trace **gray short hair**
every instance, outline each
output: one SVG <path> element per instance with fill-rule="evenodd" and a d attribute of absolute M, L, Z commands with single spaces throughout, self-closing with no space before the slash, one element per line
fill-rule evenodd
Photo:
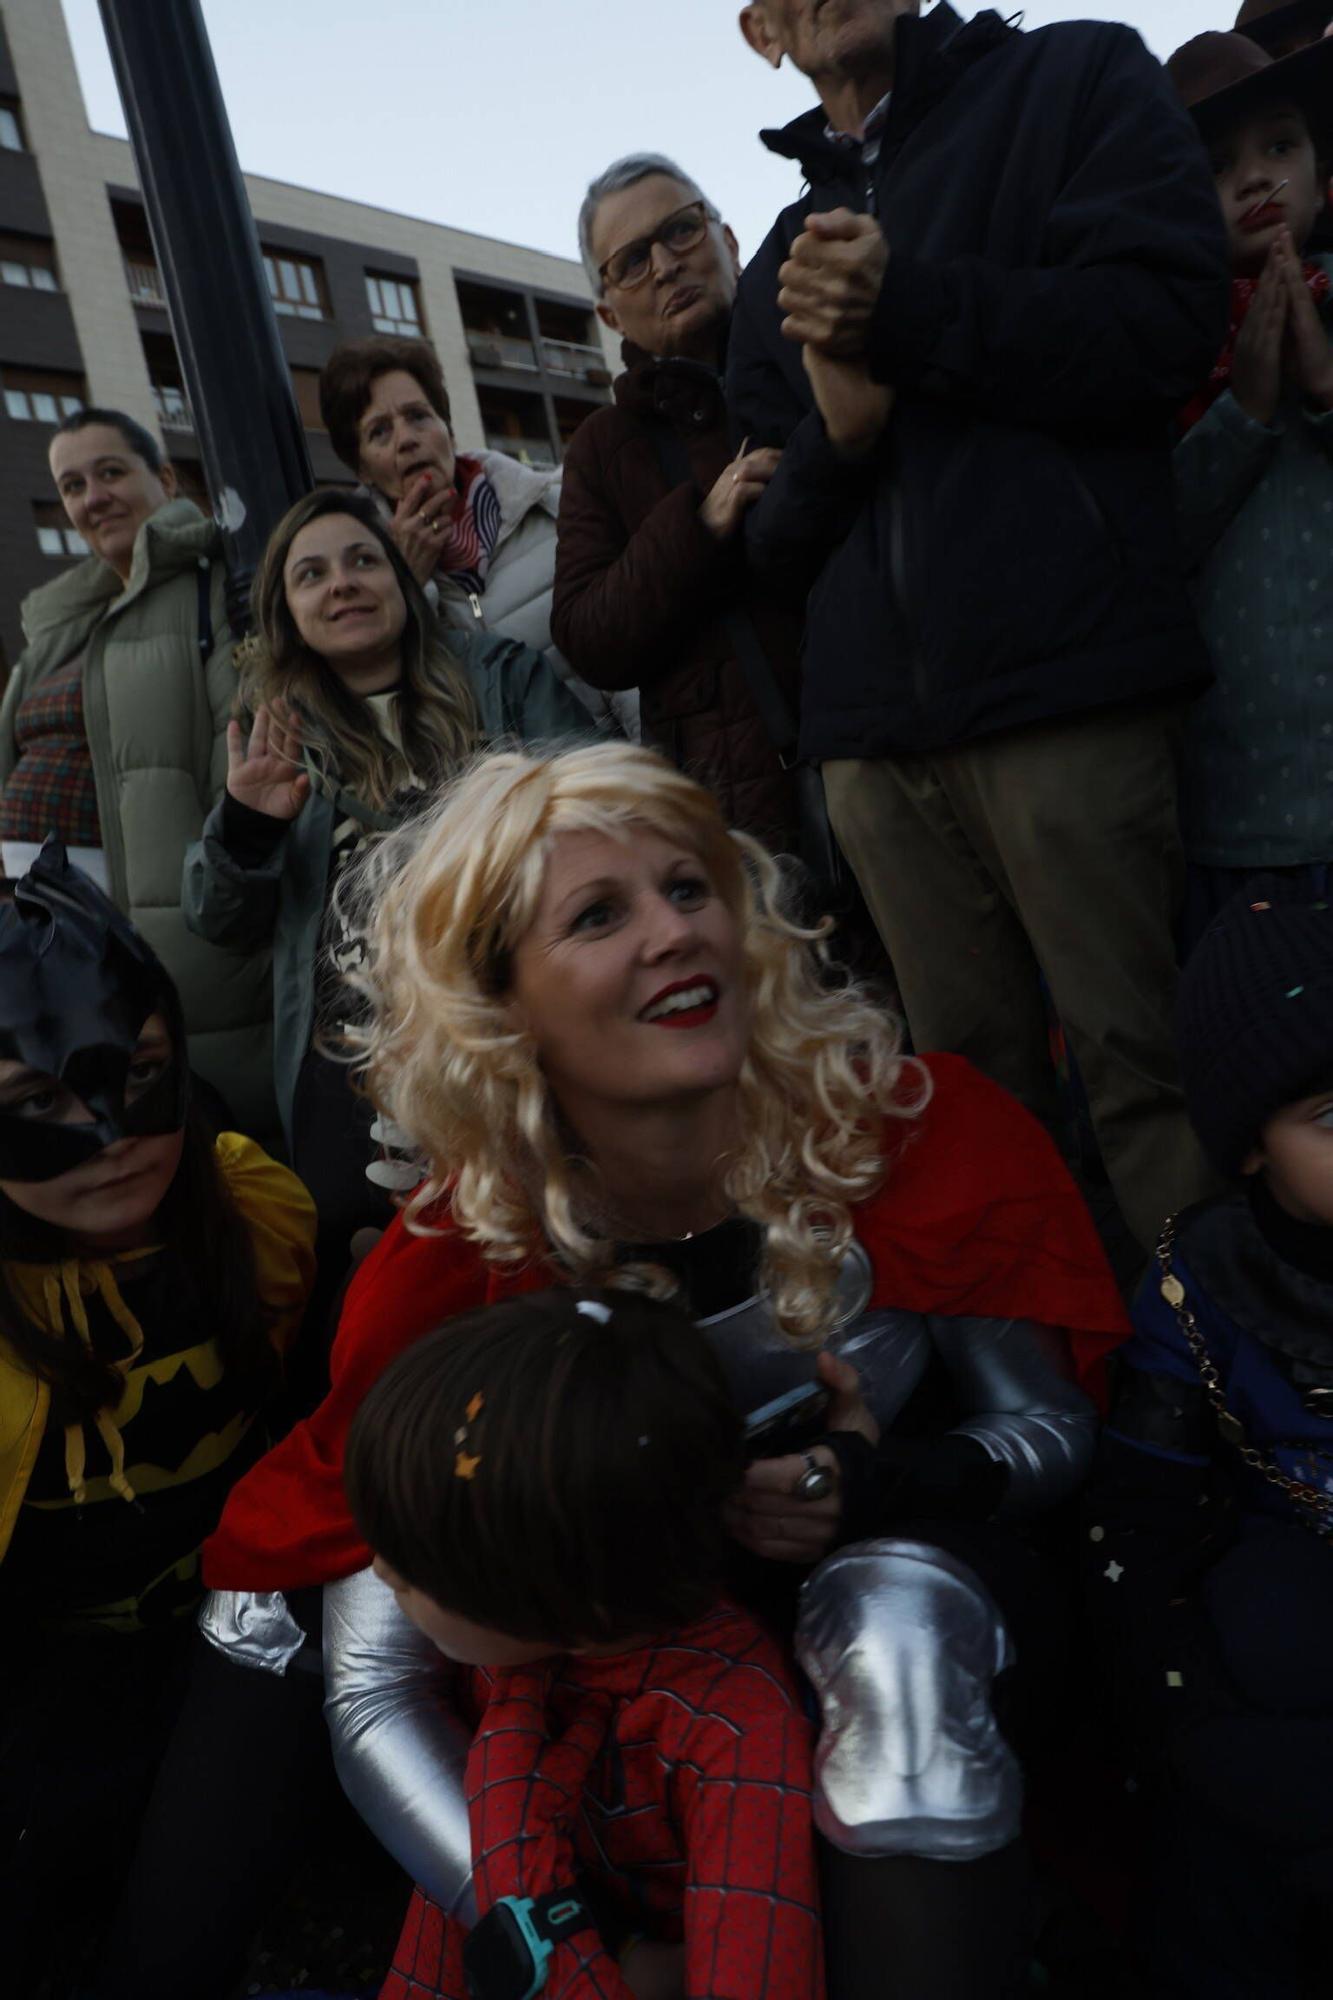
<path fill-rule="evenodd" d="M 626 156 L 616 161 L 590 183 L 579 211 L 578 232 L 580 254 L 595 295 L 601 297 L 604 287 L 592 249 L 592 231 L 598 209 L 606 198 L 653 176 L 669 177 L 681 185 L 693 200 L 703 203 L 710 221 L 720 221 L 719 214 L 693 179 L 668 157 L 653 152 Z"/>

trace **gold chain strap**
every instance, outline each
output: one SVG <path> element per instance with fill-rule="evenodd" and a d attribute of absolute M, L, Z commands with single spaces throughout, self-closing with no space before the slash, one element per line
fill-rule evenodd
<path fill-rule="evenodd" d="M 1237 1451 L 1242 1461 L 1270 1484 L 1282 1491 L 1303 1512 L 1298 1516 L 1314 1532 L 1326 1537 L 1333 1534 L 1333 1497 L 1284 1473 L 1267 1455 L 1248 1443 L 1243 1425 L 1227 1405 L 1221 1381 L 1182 1284 L 1172 1270 L 1171 1255 L 1176 1235 L 1176 1219 L 1173 1215 L 1165 1223 L 1155 1253 L 1161 1273 L 1160 1293 L 1174 1312 L 1182 1334 L 1191 1351 L 1223 1441 Z"/>

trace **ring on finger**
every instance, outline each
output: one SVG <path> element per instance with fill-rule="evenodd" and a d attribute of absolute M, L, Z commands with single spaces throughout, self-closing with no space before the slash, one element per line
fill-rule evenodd
<path fill-rule="evenodd" d="M 795 1489 L 796 1496 L 804 1502 L 814 1502 L 827 1497 L 833 1489 L 834 1477 L 832 1469 L 816 1460 L 812 1452 L 806 1451 L 802 1454 L 806 1469 L 799 1477 Z"/>

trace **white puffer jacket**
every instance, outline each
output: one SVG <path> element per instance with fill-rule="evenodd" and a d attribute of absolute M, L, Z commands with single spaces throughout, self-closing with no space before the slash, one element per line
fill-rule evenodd
<path fill-rule="evenodd" d="M 607 693 L 594 689 L 578 678 L 552 643 L 550 622 L 561 477 L 559 469 L 537 471 L 498 451 L 478 453 L 500 504 L 501 524 L 482 597 L 473 597 L 442 573 L 433 580 L 437 606 L 448 623 L 467 629 L 483 628 L 531 646 L 544 655 L 605 732 L 640 738 L 638 691 Z"/>

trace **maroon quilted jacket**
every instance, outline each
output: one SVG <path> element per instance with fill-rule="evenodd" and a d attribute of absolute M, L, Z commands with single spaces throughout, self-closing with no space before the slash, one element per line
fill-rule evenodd
<path fill-rule="evenodd" d="M 644 738 L 715 790 L 730 821 L 788 852 L 795 843 L 795 812 L 791 786 L 751 698 L 726 625 L 726 611 L 744 601 L 794 716 L 799 708 L 799 621 L 792 611 L 748 599 L 740 537 L 719 545 L 698 521 L 702 500 L 733 454 L 719 374 L 701 362 L 656 359 L 625 345 L 627 372 L 615 381 L 615 401 L 583 421 L 565 456 L 552 618 L 554 641 L 579 675 L 601 690 L 640 687 Z M 693 478 L 674 487 L 662 469 L 656 439 L 669 426 L 688 450 Z"/>

